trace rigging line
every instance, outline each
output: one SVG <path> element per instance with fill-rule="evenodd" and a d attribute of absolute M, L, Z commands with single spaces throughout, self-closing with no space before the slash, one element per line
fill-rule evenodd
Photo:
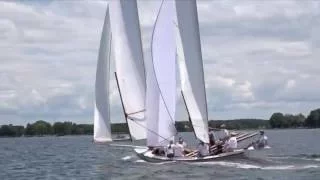
<path fill-rule="evenodd" d="M 162 0 L 157 16 L 154 26 L 152 34 L 151 47 L 151 57 L 152 65 L 152 69 L 154 73 L 155 78 L 157 83 L 156 83 L 159 90 L 159 95 L 160 93 L 161 99 L 162 99 L 167 112 L 168 112 L 170 119 L 173 123 L 175 122 L 171 114 L 165 101 L 162 93 L 159 84 L 156 73 L 154 67 L 153 56 L 153 52 L 152 48 L 155 29 L 155 28 L 157 24 L 160 13 L 164 2 L 164 0 Z"/>
<path fill-rule="evenodd" d="M 132 120 L 129 116 L 128 119 L 140 126 L 144 128 L 150 132 L 151 132 L 156 135 L 160 137 L 165 140 L 170 141 L 170 140 L 162 136 L 156 132 L 148 128 L 140 123 L 139 123 L 133 119 Z"/>
<path fill-rule="evenodd" d="M 160 144 L 166 141 L 169 141 L 170 142 L 171 140 L 170 139 L 175 136 L 175 135 L 172 136 L 167 139 L 164 139 L 158 143 Z M 169 139 L 169 140 L 168 140 Z"/>
<path fill-rule="evenodd" d="M 141 112 L 145 112 L 147 110 L 143 109 L 141 110 L 130 113 L 127 113 L 127 115 L 131 115 L 136 114 Z"/>

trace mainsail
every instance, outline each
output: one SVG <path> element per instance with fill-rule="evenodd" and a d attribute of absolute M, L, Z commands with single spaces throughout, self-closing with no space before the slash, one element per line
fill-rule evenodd
<path fill-rule="evenodd" d="M 143 54 L 139 21 L 138 14 L 137 4 L 136 0 L 112 0 L 110 3 L 110 11 L 111 25 L 113 40 L 113 46 L 116 70 L 119 85 L 119 89 L 122 96 L 122 100 L 124 107 L 125 115 L 129 128 L 132 139 L 137 140 L 146 138 L 146 126 L 144 114 L 145 114 L 145 104 L 146 82 L 145 76 Z"/>
<path fill-rule="evenodd" d="M 112 141 L 111 136 L 110 117 L 109 94 L 110 65 L 111 43 L 110 19 L 109 16 L 109 9 L 107 8 L 106 14 L 103 27 L 98 57 L 97 68 L 96 72 L 95 93 L 95 99 L 94 122 L 94 142 L 105 142 Z"/>
<path fill-rule="evenodd" d="M 174 139 L 175 131 L 174 121 L 176 108 L 176 63 L 175 59 L 176 55 L 175 34 L 173 21 L 174 13 L 174 2 L 169 0 L 164 0 L 161 5 L 159 11 L 154 27 L 151 46 L 152 61 L 146 62 L 147 76 L 147 97 L 146 101 L 147 111 L 146 118 L 147 116 L 147 125 L 148 129 L 147 134 L 147 146 L 157 146 L 167 144 L 169 139 Z"/>
<path fill-rule="evenodd" d="M 182 48 L 178 46 L 177 49 L 179 60 L 181 84 L 181 88 L 187 105 L 194 130 L 197 138 L 205 143 L 209 143 L 208 130 L 208 118 L 206 98 L 204 75 L 201 49 L 199 28 L 198 19 L 196 0 L 176 0 L 176 9 L 179 32 L 180 37 L 178 37 L 182 44 Z"/>

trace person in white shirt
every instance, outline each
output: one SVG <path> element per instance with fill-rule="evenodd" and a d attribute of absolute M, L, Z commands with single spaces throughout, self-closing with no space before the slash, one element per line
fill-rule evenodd
<path fill-rule="evenodd" d="M 174 156 L 177 157 L 183 157 L 184 155 L 184 148 L 182 144 L 178 143 L 174 146 Z"/>
<path fill-rule="evenodd" d="M 268 144 L 267 140 L 268 142 L 268 137 L 265 135 L 263 130 L 260 130 L 260 136 L 257 142 L 257 147 L 259 148 L 263 148 Z"/>
<path fill-rule="evenodd" d="M 201 141 L 199 145 L 198 146 L 197 151 L 198 149 L 198 156 L 201 157 L 208 156 L 209 154 L 209 148 L 208 144 L 205 143 Z"/>
<path fill-rule="evenodd" d="M 174 156 L 177 157 L 183 157 L 185 153 L 186 149 L 185 149 L 187 145 L 185 141 L 184 141 L 182 137 L 179 137 L 179 139 L 175 146 L 174 151 Z"/>
<path fill-rule="evenodd" d="M 230 152 L 234 151 L 235 148 L 236 150 L 237 146 L 237 142 L 236 133 L 231 133 L 231 137 L 226 141 L 224 149 L 225 152 Z"/>
<path fill-rule="evenodd" d="M 172 140 L 171 139 L 168 145 L 167 144 L 166 152 L 166 156 L 169 158 L 173 158 L 174 156 L 174 150 L 175 146 Z"/>
<path fill-rule="evenodd" d="M 184 141 L 182 137 L 179 137 L 178 143 L 176 144 L 180 144 L 184 147 L 182 148 L 185 148 L 187 147 L 187 143 Z"/>

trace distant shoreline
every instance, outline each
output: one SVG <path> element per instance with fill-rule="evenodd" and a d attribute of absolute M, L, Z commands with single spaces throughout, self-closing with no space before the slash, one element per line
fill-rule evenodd
<path fill-rule="evenodd" d="M 24 126 L 6 125 L 2 125 L 0 129 L 0 137 L 32 137 L 61 136 L 66 136 L 93 135 L 93 124 L 78 124 L 71 122 L 56 122 L 52 125 L 46 121 L 40 120 L 34 123 Z M 310 129 L 310 127 L 299 126 L 297 127 L 271 128 L 270 124 L 270 120 L 256 119 L 239 119 L 235 120 L 210 120 L 208 123 L 209 127 L 214 128 L 219 128 L 223 124 L 225 124 L 226 128 L 230 130 L 246 130 L 273 129 L 275 130 L 280 129 Z M 111 130 L 113 134 L 129 134 L 128 128 L 126 123 L 117 123 L 111 125 Z M 174 124 L 178 132 L 192 132 L 193 130 L 192 126 L 189 121 L 178 121 Z"/>
<path fill-rule="evenodd" d="M 23 136 L 25 135 L 19 136 L 0 136 L 0 140 L 2 138 L 35 138 L 52 137 L 61 137 L 84 136 L 93 136 L 93 134 L 70 134 L 66 135 L 60 135 L 62 136 L 54 135 L 44 135 L 40 136 L 36 135 L 32 136 Z M 301 130 L 306 129 L 304 130 L 320 129 L 320 128 L 314 128 L 303 127 L 299 128 L 268 128 L 263 130 L 271 130 L 275 131 L 282 130 Z M 232 131 L 257 131 L 262 129 L 235 129 Z M 112 133 L 113 135 L 120 134 L 128 134 L 126 133 Z M 183 131 L 186 132 L 190 132 L 191 134 L 191 131 Z"/>

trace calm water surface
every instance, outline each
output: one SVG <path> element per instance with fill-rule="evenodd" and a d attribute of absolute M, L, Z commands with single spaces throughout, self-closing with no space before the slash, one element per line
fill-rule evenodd
<path fill-rule="evenodd" d="M 238 159 L 201 163 L 172 163 L 154 164 L 148 163 L 138 159 L 131 148 L 117 147 L 106 145 L 101 145 L 93 144 L 91 136 L 42 137 L 22 138 L 0 138 L 0 179 L 18 180 L 19 179 L 234 179 L 238 180 L 245 179 L 283 179 L 320 180 L 320 129 L 299 129 L 297 130 L 272 130 L 266 131 L 272 149 L 262 152 L 250 152 L 243 157 Z M 184 133 L 183 135 L 189 144 L 194 140 L 193 133 Z"/>

